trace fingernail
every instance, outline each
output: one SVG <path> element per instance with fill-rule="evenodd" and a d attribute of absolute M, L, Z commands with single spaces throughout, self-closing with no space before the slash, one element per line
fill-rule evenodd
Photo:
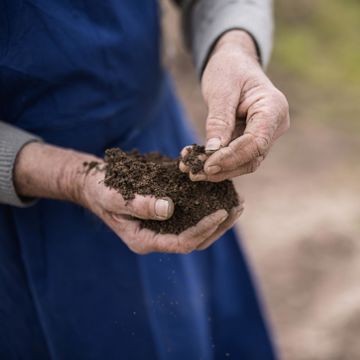
<path fill-rule="evenodd" d="M 214 166 L 210 166 L 206 169 L 206 173 L 210 175 L 213 175 L 219 173 L 221 171 L 221 167 L 217 165 L 212 165 Z"/>
<path fill-rule="evenodd" d="M 205 149 L 206 152 L 211 151 L 209 152 L 218 150 L 221 146 L 221 139 L 219 138 L 212 138 L 207 141 Z"/>
<path fill-rule="evenodd" d="M 168 200 L 162 199 L 158 199 L 155 203 L 155 213 L 158 217 L 163 218 L 168 218 L 168 217 L 170 214 L 170 205 Z"/>

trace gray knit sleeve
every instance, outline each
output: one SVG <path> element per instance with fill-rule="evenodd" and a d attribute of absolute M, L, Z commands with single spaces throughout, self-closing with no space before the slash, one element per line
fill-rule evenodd
<path fill-rule="evenodd" d="M 256 43 L 262 65 L 266 67 L 269 61 L 272 47 L 273 23 L 273 7 L 272 0 L 186 0 L 182 0 L 183 14 L 183 28 L 186 41 L 192 51 L 197 71 L 201 74 L 206 63 L 208 57 L 214 45 L 220 36 L 226 32 L 233 29 L 241 29 L 246 31 L 252 36 Z"/>
<path fill-rule="evenodd" d="M 22 149 L 22 147 L 30 142 L 37 141 L 41 141 L 41 139 L 34 135 L 0 121 L 0 204 L 6 204 L 14 206 L 23 207 L 29 206 L 34 203 L 34 199 L 28 199 L 20 198 L 16 192 L 13 181 L 13 172 L 14 166 L 18 152 Z"/>

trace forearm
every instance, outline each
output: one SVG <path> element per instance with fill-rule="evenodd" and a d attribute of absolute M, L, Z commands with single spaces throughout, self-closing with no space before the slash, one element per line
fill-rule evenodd
<path fill-rule="evenodd" d="M 25 146 L 18 154 L 14 169 L 14 182 L 17 193 L 21 196 L 26 197 L 32 197 L 49 198 L 76 202 L 81 204 L 82 200 L 82 190 L 86 174 L 83 162 L 100 161 L 94 156 L 41 143 L 34 142 Z"/>

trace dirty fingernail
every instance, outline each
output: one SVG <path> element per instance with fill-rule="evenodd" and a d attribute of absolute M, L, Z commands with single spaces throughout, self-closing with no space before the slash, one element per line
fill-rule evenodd
<path fill-rule="evenodd" d="M 158 217 L 163 218 L 168 218 L 170 214 L 171 208 L 169 201 L 164 199 L 157 199 L 155 203 L 155 213 Z"/>
<path fill-rule="evenodd" d="M 217 165 L 212 165 L 214 166 L 209 166 L 206 171 L 207 174 L 213 175 L 219 173 L 221 171 L 221 167 Z"/>
<path fill-rule="evenodd" d="M 218 150 L 221 146 L 221 139 L 219 138 L 212 138 L 208 140 L 206 144 L 205 151 L 214 151 Z"/>

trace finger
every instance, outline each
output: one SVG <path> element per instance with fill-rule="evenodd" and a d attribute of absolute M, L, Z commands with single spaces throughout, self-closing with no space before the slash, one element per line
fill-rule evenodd
<path fill-rule="evenodd" d="M 136 220 L 129 220 L 125 215 L 121 215 L 109 213 L 102 217 L 102 218 L 105 223 L 128 247 L 132 251 L 138 254 L 145 254 L 151 251 L 150 250 L 146 241 L 139 241 L 137 234 L 139 233 L 140 229 L 140 221 Z"/>
<path fill-rule="evenodd" d="M 190 170 L 189 166 L 185 165 L 181 160 L 179 163 L 179 167 L 180 171 L 184 173 L 188 173 Z"/>
<path fill-rule="evenodd" d="M 232 209 L 229 213 L 229 215 L 227 219 L 221 224 L 219 226 L 215 232 L 211 236 L 198 246 L 197 250 L 204 250 L 211 246 L 214 242 L 218 240 L 222 235 L 234 225 L 242 213 L 244 209 L 243 205 L 241 205 L 237 207 Z"/>
<path fill-rule="evenodd" d="M 236 123 L 234 131 L 232 135 L 231 141 L 232 141 L 237 138 L 243 135 L 246 127 L 246 118 L 240 117 L 239 116 L 236 120 Z"/>
<path fill-rule="evenodd" d="M 154 241 L 155 233 L 147 229 L 142 229 L 141 226 L 140 221 L 127 219 L 123 216 L 112 215 L 112 219 L 116 221 L 109 222 L 108 224 L 117 235 L 123 240 L 130 250 L 137 254 L 142 255 L 148 254 L 155 251 Z"/>
<path fill-rule="evenodd" d="M 191 161 L 188 157 L 189 153 L 193 147 L 194 146 L 187 146 L 181 151 L 181 155 L 179 165 L 180 172 L 181 171 L 185 173 L 188 173 L 192 171 L 193 163 L 193 162 L 197 160 L 191 159 Z M 204 154 L 200 154 L 195 157 L 203 163 L 205 162 L 208 157 L 208 155 Z"/>
<path fill-rule="evenodd" d="M 193 176 L 189 175 L 192 181 L 200 181 L 219 182 L 232 179 L 243 175 L 252 173 L 256 171 L 264 159 L 264 156 L 261 156 L 250 162 L 245 164 L 234 170 L 226 171 L 222 171 L 213 175 L 203 174 L 197 174 Z"/>
<path fill-rule="evenodd" d="M 204 165 L 204 170 L 207 175 L 212 175 L 217 174 L 221 172 L 231 171 L 236 169 L 254 160 L 258 157 L 262 156 L 265 151 L 260 150 L 258 146 L 257 141 L 252 134 L 244 134 L 244 135 L 232 141 L 228 146 L 223 148 L 211 155 Z"/>
<path fill-rule="evenodd" d="M 222 223 L 227 219 L 228 215 L 227 210 L 221 209 L 207 216 L 201 220 L 194 226 L 189 228 L 179 235 L 180 240 L 179 242 L 180 250 L 185 251 L 185 254 L 195 250 L 198 246 L 208 238 L 217 230 L 218 226 Z"/>
<path fill-rule="evenodd" d="M 111 217 L 111 220 L 106 221 L 111 228 L 121 237 L 126 240 L 126 245 L 134 252 L 138 254 L 147 254 L 152 252 L 171 253 L 187 254 L 195 250 L 198 245 L 213 234 L 221 223 L 229 216 L 225 210 L 220 210 L 201 220 L 197 225 L 186 230 L 181 235 L 165 234 L 158 234 L 148 229 L 141 228 L 139 221 L 126 219 L 122 216 Z M 113 219 L 118 218 L 118 221 Z"/>
<path fill-rule="evenodd" d="M 288 109 L 285 105 L 277 106 L 278 103 L 283 104 L 282 100 L 273 99 L 271 106 L 267 101 L 260 100 L 249 107 L 248 113 L 247 124 L 243 135 L 233 141 L 226 147 L 214 153 L 207 161 L 205 165 L 205 172 L 212 175 L 220 172 L 233 170 L 242 165 L 247 163 L 268 152 L 277 130 L 288 115 Z M 281 95 L 275 95 L 278 97 Z"/>
<path fill-rule="evenodd" d="M 127 218 L 123 215 L 113 215 L 104 219 L 105 223 L 123 240 L 130 250 L 137 254 L 142 255 L 148 254 L 154 252 L 163 252 L 176 253 L 178 249 L 178 236 L 170 234 L 162 235 L 156 233 L 148 229 L 142 227 L 140 221 Z"/>
<path fill-rule="evenodd" d="M 144 196 L 136 195 L 134 199 L 126 202 L 122 214 L 130 215 L 140 219 L 144 219 L 163 220 L 169 219 L 172 215 L 174 211 L 174 204 L 172 200 L 168 197 L 160 198 L 156 198 L 152 196 Z"/>
<path fill-rule="evenodd" d="M 209 175 L 207 176 L 206 181 L 215 182 L 220 182 L 226 180 L 230 180 L 240 176 L 253 173 L 258 169 L 264 158 L 265 157 L 261 156 L 245 164 L 234 170 L 226 171 L 222 171 L 219 173 L 213 175 Z"/>
<path fill-rule="evenodd" d="M 165 234 L 156 234 L 146 229 L 142 229 L 139 234 L 143 237 L 147 236 L 147 241 L 150 245 L 147 247 L 153 252 L 170 253 L 187 254 L 195 250 L 197 246 L 212 235 L 223 221 L 228 217 L 228 213 L 224 210 L 219 210 L 200 220 L 198 224 L 186 230 L 179 235 Z"/>
<path fill-rule="evenodd" d="M 189 175 L 190 180 L 193 181 L 205 181 L 207 179 L 207 175 L 206 174 L 202 172 L 195 174 L 194 174 L 190 172 Z"/>
<path fill-rule="evenodd" d="M 207 103 L 208 103 L 208 114 L 206 122 L 206 140 L 207 138 L 205 149 L 209 153 L 219 150 L 222 146 L 227 146 L 231 140 L 235 125 L 236 115 L 240 94 L 236 91 L 229 91 L 228 87 L 224 84 L 224 89 L 219 89 L 209 96 Z"/>
<path fill-rule="evenodd" d="M 192 148 L 192 145 L 187 145 L 189 146 L 185 146 L 181 151 L 180 155 L 181 157 L 185 157 L 187 154 L 188 156 L 188 154 Z"/>
<path fill-rule="evenodd" d="M 183 148 L 180 153 L 180 158 L 179 167 L 180 171 L 184 172 L 185 173 L 189 173 L 190 169 L 188 165 L 184 164 L 183 159 L 184 157 L 185 159 L 191 150 L 192 149 L 192 145 L 188 145 Z"/>

